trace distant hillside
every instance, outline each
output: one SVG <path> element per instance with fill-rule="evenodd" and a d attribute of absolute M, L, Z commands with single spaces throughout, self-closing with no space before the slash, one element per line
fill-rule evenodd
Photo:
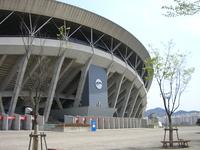
<path fill-rule="evenodd" d="M 147 110 L 145 113 L 145 117 L 147 117 L 151 114 L 154 113 L 159 117 L 165 116 L 165 110 L 162 108 L 158 107 L 156 108 Z M 188 111 L 180 110 L 176 112 L 175 111 L 174 115 L 182 115 L 194 113 L 200 113 L 200 111 Z"/>
<path fill-rule="evenodd" d="M 156 108 L 147 110 L 146 112 L 145 110 L 145 117 L 147 117 L 151 114 L 154 113 L 159 117 L 165 116 L 165 110 L 159 107 Z"/>

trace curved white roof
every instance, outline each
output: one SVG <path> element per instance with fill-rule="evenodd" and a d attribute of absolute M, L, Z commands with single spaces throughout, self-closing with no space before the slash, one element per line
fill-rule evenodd
<path fill-rule="evenodd" d="M 96 14 L 80 8 L 70 5 L 52 0 L 0 0 L 0 9 L 7 10 L 15 11 L 24 12 L 30 13 L 58 18 L 66 20 L 80 24 L 98 30 L 111 36 L 117 39 L 122 42 L 128 46 L 138 54 L 142 60 L 146 60 L 145 59 L 150 57 L 149 53 L 148 52 L 142 44 L 133 35 L 123 28 L 109 20 Z"/>

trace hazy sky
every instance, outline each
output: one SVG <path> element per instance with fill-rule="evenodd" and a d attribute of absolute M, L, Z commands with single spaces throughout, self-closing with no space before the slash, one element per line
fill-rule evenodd
<path fill-rule="evenodd" d="M 185 92 L 182 96 L 181 101 L 181 105 L 179 109 L 190 110 L 200 110 L 200 89 L 198 89 L 200 85 L 200 25 L 200 14 L 192 16 L 186 16 L 171 18 L 166 17 L 162 15 L 165 11 L 160 8 L 164 5 L 171 0 L 105 0 L 59 0 L 73 5 L 86 9 L 104 17 L 118 24 L 127 30 L 131 33 L 144 44 L 144 45 L 148 50 L 148 45 L 150 44 L 157 48 L 162 47 L 161 44 L 162 42 L 166 43 L 172 39 L 176 43 L 175 47 L 180 50 L 184 52 L 190 52 L 187 61 L 189 66 L 195 67 L 195 72 L 189 85 Z M 158 107 L 163 107 L 163 105 L 159 92 L 158 88 L 154 82 L 153 83 L 147 96 L 148 100 L 147 109 Z"/>

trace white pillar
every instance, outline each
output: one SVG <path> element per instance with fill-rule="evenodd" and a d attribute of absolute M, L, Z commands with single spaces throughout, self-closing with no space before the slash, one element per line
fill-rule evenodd
<path fill-rule="evenodd" d="M 8 115 L 6 114 L 4 116 L 3 114 L 3 119 L 2 122 L 3 120 L 2 126 L 2 130 L 8 130 Z"/>
<path fill-rule="evenodd" d="M 124 117 L 125 112 L 127 107 L 128 101 L 129 101 L 131 92 L 134 84 L 134 79 L 132 82 L 126 81 L 128 82 L 126 86 L 125 84 L 125 86 L 127 90 L 125 97 L 125 99 L 122 105 L 121 111 L 119 112 L 119 116 Z"/>
<path fill-rule="evenodd" d="M 56 63 L 55 67 L 54 65 L 54 70 L 53 75 L 50 86 L 47 99 L 46 104 L 44 111 L 45 122 L 47 122 L 49 117 L 50 112 L 53 100 L 56 88 L 59 76 L 61 68 L 65 58 L 65 53 L 61 53 L 63 54 L 61 55 Z"/>
<path fill-rule="evenodd" d="M 31 49 L 29 49 L 22 59 L 20 65 L 20 67 L 19 67 L 16 81 L 13 94 L 10 104 L 9 110 L 8 113 L 9 115 L 13 115 L 13 114 L 15 111 L 16 106 L 20 90 L 21 90 L 21 87 L 23 79 L 25 73 L 29 58 L 31 54 Z"/>
<path fill-rule="evenodd" d="M 81 75 L 78 86 L 75 99 L 74 105 L 75 107 L 79 107 L 79 105 L 80 103 L 83 90 L 87 75 L 90 65 L 92 62 L 94 54 L 88 59 L 88 60 L 84 67 L 83 67 L 81 71 Z"/>
<path fill-rule="evenodd" d="M 20 115 L 16 114 L 15 116 L 14 125 L 14 130 L 20 130 L 21 124 Z"/>
<path fill-rule="evenodd" d="M 30 115 L 26 115 L 26 120 L 24 121 L 25 125 L 23 126 L 25 126 L 25 130 L 32 130 L 32 116 Z"/>
<path fill-rule="evenodd" d="M 2 96 L 0 94 L 0 113 L 5 114 L 5 112 L 2 100 Z"/>

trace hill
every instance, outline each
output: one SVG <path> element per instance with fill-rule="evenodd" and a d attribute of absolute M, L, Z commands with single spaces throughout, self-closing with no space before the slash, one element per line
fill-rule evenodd
<path fill-rule="evenodd" d="M 147 110 L 145 113 L 145 117 L 148 117 L 150 114 L 155 113 L 158 117 L 162 117 L 165 116 L 165 110 L 162 108 L 158 107 L 156 108 Z M 183 115 L 195 113 L 200 113 L 200 111 L 188 111 L 180 110 L 176 112 L 175 111 L 174 115 Z"/>

